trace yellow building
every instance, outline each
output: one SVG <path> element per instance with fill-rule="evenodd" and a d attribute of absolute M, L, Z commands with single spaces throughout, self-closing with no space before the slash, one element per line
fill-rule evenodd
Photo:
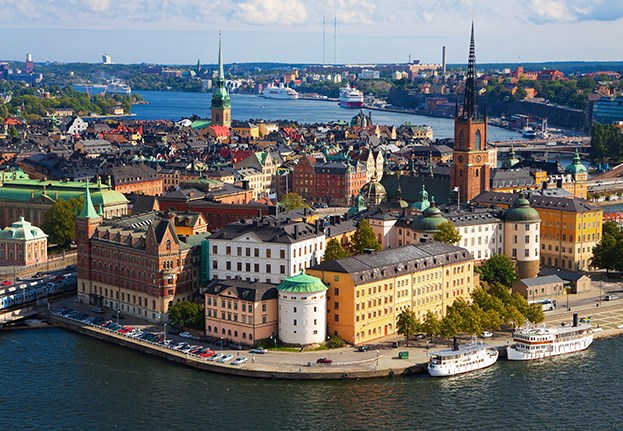
<path fill-rule="evenodd" d="M 592 250 L 601 239 L 602 230 L 603 210 L 599 207 L 590 204 L 583 199 L 533 195 L 528 198 L 532 207 L 538 212 L 541 219 L 540 232 L 540 247 L 541 265 L 576 271 L 580 270 L 585 271 L 591 269 L 590 260 L 593 255 Z M 474 199 L 480 204 L 491 204 L 506 208 L 519 196 L 513 193 L 506 193 L 486 192 Z"/>
<path fill-rule="evenodd" d="M 411 308 L 419 319 L 423 319 L 428 310 L 440 317 L 444 317 L 448 307 L 458 298 L 468 299 L 475 285 L 472 255 L 463 248 L 436 242 L 430 242 L 365 254 L 329 262 L 324 262 L 307 270 L 308 274 L 319 278 L 329 287 L 327 301 L 327 323 L 330 335 L 338 335 L 349 343 L 360 344 L 396 333 L 396 323 L 401 310 Z"/>
<path fill-rule="evenodd" d="M 260 135 L 260 130 L 258 126 L 252 123 L 248 122 L 237 122 L 232 125 L 232 130 L 233 134 L 237 135 L 243 138 L 258 139 Z"/>

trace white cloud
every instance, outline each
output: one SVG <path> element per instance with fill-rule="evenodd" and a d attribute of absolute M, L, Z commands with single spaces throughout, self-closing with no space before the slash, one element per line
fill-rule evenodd
<path fill-rule="evenodd" d="M 371 24 L 376 21 L 378 21 L 376 4 L 372 1 L 368 0 L 328 0 L 326 3 L 326 10 L 335 15 L 339 24 Z"/>
<path fill-rule="evenodd" d="M 236 5 L 235 17 L 245 23 L 257 25 L 275 24 L 288 25 L 305 24 L 308 18 L 308 12 L 304 3 L 300 0 L 247 0 Z"/>
<path fill-rule="evenodd" d="M 564 23 L 586 21 L 616 21 L 623 18 L 623 2 L 620 0 L 524 0 L 524 3 L 530 11 L 529 18 L 533 22 L 541 24 L 546 23 Z"/>

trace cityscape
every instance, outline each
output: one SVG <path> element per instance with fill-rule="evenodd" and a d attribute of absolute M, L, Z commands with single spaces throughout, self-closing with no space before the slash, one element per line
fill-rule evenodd
<path fill-rule="evenodd" d="M 617 428 L 621 421 L 610 399 L 616 390 L 623 330 L 623 229 L 623 61 L 596 53 L 554 58 L 533 46 L 533 61 L 512 61 L 513 30 L 522 20 L 504 6 L 451 1 L 457 26 L 402 61 L 369 61 L 379 41 L 343 54 L 356 32 L 374 27 L 376 20 L 417 17 L 425 28 L 438 20 L 442 9 L 429 5 L 417 13 L 405 4 L 403 18 L 390 15 L 386 2 L 367 0 L 322 3 L 249 0 L 223 3 L 211 16 L 202 10 L 193 17 L 214 27 L 196 62 L 118 62 L 126 50 L 112 44 L 87 61 L 47 58 L 24 38 L 19 60 L 8 50 L 0 64 L 0 291 L 0 345 L 7 359 L 1 372 L 10 391 L 2 401 L 1 429 L 184 429 L 190 427 L 229 429 L 498 429 L 503 421 L 518 429 Z M 575 1 L 526 2 L 524 26 L 548 34 L 553 28 L 592 28 L 600 20 L 604 30 L 619 20 L 619 5 L 591 4 L 580 10 Z M 111 28 L 142 11 L 144 18 L 133 31 L 155 32 L 165 16 L 171 21 L 163 34 L 192 21 L 185 8 L 199 6 L 188 0 L 174 9 L 165 3 L 158 14 L 142 1 L 113 10 L 108 2 L 78 5 L 72 13 L 84 20 L 85 40 L 101 31 L 90 19 L 98 13 Z M 283 7 L 290 7 L 279 36 L 307 34 L 309 43 L 283 62 L 282 54 L 253 57 L 239 39 L 270 27 Z M 39 33 L 41 12 L 56 16 L 59 5 L 33 10 L 33 1 L 4 10 L 6 17 L 25 20 Z M 508 46 L 502 54 L 484 14 L 508 16 Z M 378 22 L 378 37 L 402 39 L 406 34 Z M 62 31 L 63 18 L 48 30 Z M 314 60 L 300 62 L 301 51 Z M 36 409 L 31 401 L 46 398 Z"/>

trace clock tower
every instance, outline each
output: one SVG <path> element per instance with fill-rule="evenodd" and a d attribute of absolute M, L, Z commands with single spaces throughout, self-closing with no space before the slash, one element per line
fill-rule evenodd
<path fill-rule="evenodd" d="M 458 102 L 454 120 L 454 140 L 453 163 L 451 170 L 451 187 L 455 190 L 458 186 L 458 194 L 460 202 L 468 202 L 476 196 L 490 188 L 490 167 L 488 159 L 487 142 L 487 119 L 486 114 L 481 117 L 478 112 L 477 105 L 475 49 L 474 34 L 474 27 L 472 22 L 470 46 L 467 75 L 465 85 L 463 109 L 459 113 Z"/>

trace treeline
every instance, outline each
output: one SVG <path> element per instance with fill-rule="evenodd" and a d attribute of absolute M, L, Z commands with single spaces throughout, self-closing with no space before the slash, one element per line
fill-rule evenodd
<path fill-rule="evenodd" d="M 53 112 L 55 108 L 72 108 L 77 115 L 84 115 L 92 113 L 99 115 L 106 114 L 110 108 L 121 106 L 125 112 L 131 112 L 132 98 L 126 95 L 112 94 L 101 94 L 90 97 L 85 93 L 77 91 L 70 87 L 50 86 L 33 87 L 20 83 L 1 81 L 0 90 L 4 95 L 10 95 L 10 101 L 0 104 L 0 118 L 3 122 L 7 117 L 20 115 L 29 122 L 37 121 L 48 114 Z M 50 97 L 42 97 L 43 92 L 49 92 Z"/>
<path fill-rule="evenodd" d="M 613 125 L 607 124 L 594 123 L 591 132 L 591 156 L 594 162 L 604 162 L 617 163 L 623 160 L 623 138 L 621 134 L 621 130 Z"/>

